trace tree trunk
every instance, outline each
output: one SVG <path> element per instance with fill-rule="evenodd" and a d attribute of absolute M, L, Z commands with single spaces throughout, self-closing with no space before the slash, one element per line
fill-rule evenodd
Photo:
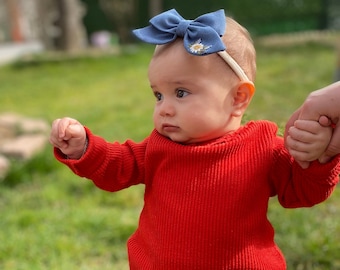
<path fill-rule="evenodd" d="M 149 14 L 150 18 L 155 16 L 156 15 L 157 15 L 163 11 L 163 1 L 161 0 L 149 0 Z"/>
<path fill-rule="evenodd" d="M 23 37 L 21 32 L 20 23 L 20 14 L 17 1 L 15 0 L 6 0 L 5 2 L 9 11 L 10 17 L 9 15 L 10 21 L 10 27 L 11 37 L 13 41 L 17 42 L 21 42 L 23 41 Z"/>
<path fill-rule="evenodd" d="M 82 19 L 85 14 L 85 9 L 80 0 L 54 0 L 58 10 L 59 17 L 56 23 L 60 30 L 60 35 L 56 39 L 56 48 L 67 51 L 75 51 L 85 48 L 87 43 L 86 32 Z"/>
<path fill-rule="evenodd" d="M 103 11 L 107 16 L 109 20 L 111 20 L 115 26 L 118 35 L 121 43 L 128 43 L 132 41 L 131 29 L 134 25 L 134 23 L 136 16 L 136 0 L 99 0 L 100 6 Z"/>

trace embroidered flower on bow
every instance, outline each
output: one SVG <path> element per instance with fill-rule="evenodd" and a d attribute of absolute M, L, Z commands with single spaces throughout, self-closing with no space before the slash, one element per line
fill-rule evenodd
<path fill-rule="evenodd" d="M 208 49 L 212 47 L 211 45 L 205 46 L 207 45 L 204 45 L 201 41 L 201 39 L 198 40 L 190 45 L 189 48 L 190 52 L 194 54 L 205 54 Z"/>

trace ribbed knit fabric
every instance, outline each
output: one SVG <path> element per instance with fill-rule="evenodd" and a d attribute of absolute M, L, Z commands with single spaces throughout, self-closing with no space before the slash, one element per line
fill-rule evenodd
<path fill-rule="evenodd" d="M 314 161 L 308 169 L 301 169 L 293 160 L 284 148 L 282 138 L 276 137 L 277 129 L 275 124 L 265 121 L 249 122 L 236 132 L 213 141 L 198 145 L 183 145 L 173 142 L 154 131 L 147 139 L 140 143 L 128 141 L 123 144 L 107 142 L 87 130 L 89 141 L 87 152 L 80 160 L 68 160 L 55 148 L 55 154 L 58 160 L 66 164 L 78 175 L 89 178 L 101 189 L 115 191 L 140 183 L 145 183 L 145 201 L 137 230 L 128 241 L 128 252 L 131 269 L 154 270 L 235 269 L 253 269 L 278 270 L 286 268 L 285 260 L 274 242 L 274 231 L 267 218 L 268 199 L 276 194 L 283 207 L 309 207 L 326 199 L 331 193 L 337 183 L 340 169 L 338 156 L 324 166 Z"/>

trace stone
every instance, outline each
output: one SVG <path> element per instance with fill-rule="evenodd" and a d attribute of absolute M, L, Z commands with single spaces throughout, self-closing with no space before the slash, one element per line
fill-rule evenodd
<path fill-rule="evenodd" d="M 48 133 L 50 128 L 47 122 L 43 120 L 39 119 L 24 118 L 20 123 L 20 132 L 25 133 L 43 133 L 47 134 Z"/>
<path fill-rule="evenodd" d="M 26 135 L 22 135 L 8 141 L 0 147 L 0 153 L 8 157 L 15 158 L 23 160 L 27 160 L 31 158 L 43 149 L 47 142 L 47 136 L 40 134 L 28 134 Z"/>
<path fill-rule="evenodd" d="M 5 157 L 0 155 L 0 180 L 4 179 L 4 178 L 7 174 L 10 168 L 10 164 L 9 160 Z"/>
<path fill-rule="evenodd" d="M 31 133 L 48 132 L 49 130 L 49 126 L 47 122 L 41 119 L 37 119 L 24 117 L 16 114 L 10 113 L 5 113 L 1 115 L 0 116 L 0 127 L 4 132 L 5 134 L 6 132 L 14 136 L 15 134 L 26 133 Z M 4 134 L 0 132 L 1 136 L 0 137 Z"/>
<path fill-rule="evenodd" d="M 48 142 L 48 135 L 50 128 L 48 122 L 42 119 L 38 119 L 26 117 L 12 113 L 4 113 L 0 115 L 0 179 L 4 179 L 10 169 L 11 161 L 15 162 L 16 159 L 26 161 L 30 159 L 39 152 L 42 151 Z"/>
<path fill-rule="evenodd" d="M 19 117 L 17 115 L 8 113 L 6 113 L 1 115 L 0 116 L 0 144 L 4 139 L 15 137 L 18 132 Z"/>

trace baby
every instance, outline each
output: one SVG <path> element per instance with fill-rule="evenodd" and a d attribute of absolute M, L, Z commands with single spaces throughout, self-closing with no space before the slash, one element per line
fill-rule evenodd
<path fill-rule="evenodd" d="M 131 269 L 186 269 L 273 269 L 278 270 L 286 268 L 284 257 L 274 242 L 274 231 L 267 217 L 268 199 L 276 194 L 282 206 L 287 208 L 310 207 L 327 199 L 337 184 L 340 169 L 338 156 L 324 165 L 315 161 L 327 147 L 331 136 L 331 128 L 321 127 L 318 122 L 298 120 L 290 132 L 288 148 L 300 162 L 312 161 L 307 169 L 303 169 L 284 146 L 283 138 L 277 136 L 277 127 L 274 123 L 263 120 L 241 124 L 242 117 L 255 91 L 254 82 L 256 70 L 255 50 L 247 30 L 230 18 L 226 18 L 223 10 L 203 15 L 194 20 L 185 20 L 174 10 L 169 10 L 151 19 L 150 26 L 133 31 L 141 40 L 158 45 L 150 63 L 148 75 L 151 88 L 156 100 L 153 118 L 155 128 L 147 138 L 139 143 L 128 140 L 124 143 L 111 143 L 94 134 L 76 120 L 71 118 L 56 119 L 53 123 L 50 141 L 55 147 L 54 152 L 57 159 L 68 166 L 74 173 L 92 180 L 99 188 L 109 191 L 119 191 L 132 185 L 145 184 L 144 205 L 137 230 L 128 241 L 129 264 Z"/>

